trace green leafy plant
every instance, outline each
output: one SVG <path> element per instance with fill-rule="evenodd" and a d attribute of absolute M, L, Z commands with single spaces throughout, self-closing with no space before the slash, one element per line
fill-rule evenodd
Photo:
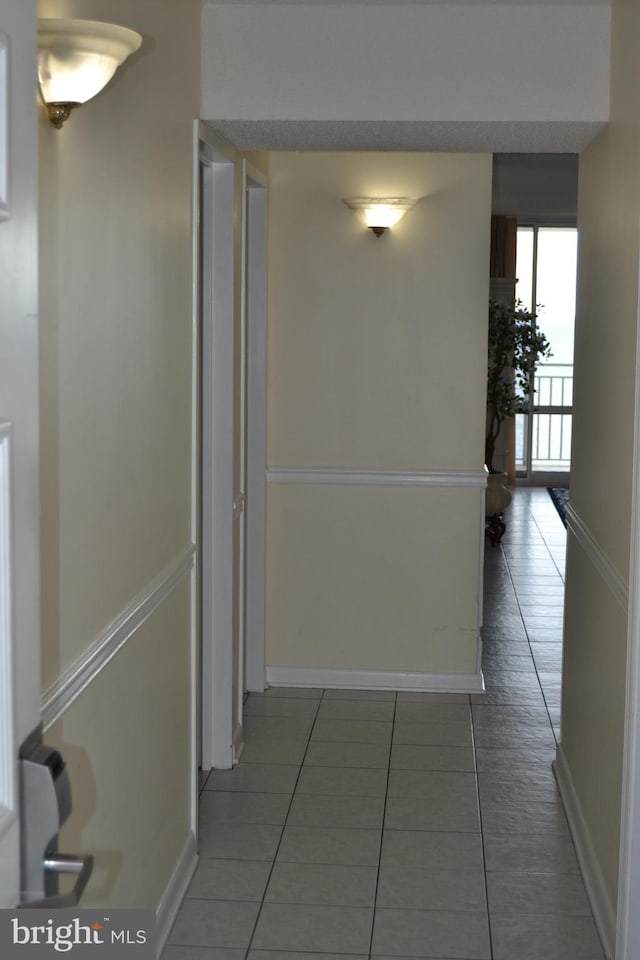
<path fill-rule="evenodd" d="M 551 356 L 550 345 L 546 337 L 536 326 L 536 314 L 526 309 L 520 300 L 511 305 L 489 300 L 488 362 L 487 371 L 487 415 L 485 445 L 485 461 L 490 473 L 498 472 L 493 463 L 496 442 L 502 425 L 507 418 L 528 411 L 536 367 L 540 360 Z"/>

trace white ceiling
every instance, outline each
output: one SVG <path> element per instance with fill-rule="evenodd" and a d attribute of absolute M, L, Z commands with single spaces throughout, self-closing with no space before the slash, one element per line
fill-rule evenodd
<path fill-rule="evenodd" d="M 203 0 L 204 4 L 215 5 L 253 5 L 257 6 L 280 5 L 296 5 L 305 6 L 309 5 L 340 6 L 358 5 L 362 6 L 373 5 L 399 6 L 404 5 L 430 5 L 439 6 L 456 5 L 477 6 L 481 4 L 509 6 L 509 5 L 572 6 L 610 6 L 610 0 Z"/>
<path fill-rule="evenodd" d="M 608 0 L 511 0 L 507 3 L 484 0 L 272 0 L 204 0 L 202 113 L 215 129 L 241 150 L 386 151 L 527 153 L 580 153 L 608 120 L 610 25 Z"/>
<path fill-rule="evenodd" d="M 257 121 L 208 118 L 210 126 L 240 150 L 298 151 L 337 151 L 341 150 L 364 151 L 483 152 L 502 153 L 580 153 L 600 130 L 604 124 L 585 122 L 566 123 L 434 122 L 392 121 Z"/>

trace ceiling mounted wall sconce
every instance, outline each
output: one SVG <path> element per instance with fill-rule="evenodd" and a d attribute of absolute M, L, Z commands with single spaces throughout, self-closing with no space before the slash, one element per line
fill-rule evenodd
<path fill-rule="evenodd" d="M 416 200 L 407 198 L 386 198 L 355 197 L 351 198 L 344 198 L 343 202 L 354 211 L 363 224 L 378 238 L 402 219 L 407 211 L 415 205 Z"/>
<path fill-rule="evenodd" d="M 44 19 L 38 23 L 38 75 L 40 90 L 50 120 L 59 130 L 72 110 L 94 97 L 104 88 L 127 57 L 138 49 L 143 41 L 141 35 L 128 28 L 108 23 L 81 20 Z"/>

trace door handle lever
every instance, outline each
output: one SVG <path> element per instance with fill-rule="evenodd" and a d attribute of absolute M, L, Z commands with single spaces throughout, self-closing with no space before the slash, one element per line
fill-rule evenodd
<path fill-rule="evenodd" d="M 48 909 L 71 908 L 78 904 L 92 873 L 94 860 L 92 855 L 82 856 L 54 852 L 46 854 L 42 865 L 46 874 L 77 874 L 77 879 L 73 888 L 69 893 L 61 894 L 54 894 L 35 901 L 28 901 L 20 904 L 20 909 L 31 908 L 44 908 Z"/>

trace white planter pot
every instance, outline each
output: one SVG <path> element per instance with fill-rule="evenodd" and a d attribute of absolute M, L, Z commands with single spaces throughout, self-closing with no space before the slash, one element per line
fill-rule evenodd
<path fill-rule="evenodd" d="M 488 478 L 485 503 L 485 517 L 490 518 L 502 514 L 510 504 L 512 499 L 512 494 L 507 485 L 507 473 L 488 474 Z"/>

